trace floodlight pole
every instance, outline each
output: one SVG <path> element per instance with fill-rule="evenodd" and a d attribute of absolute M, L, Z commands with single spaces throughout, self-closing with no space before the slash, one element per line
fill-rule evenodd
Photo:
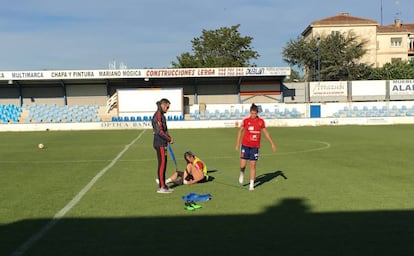
<path fill-rule="evenodd" d="M 321 37 L 317 36 L 317 64 L 317 80 L 320 81 L 320 71 L 321 59 L 320 42 L 320 38 Z"/>

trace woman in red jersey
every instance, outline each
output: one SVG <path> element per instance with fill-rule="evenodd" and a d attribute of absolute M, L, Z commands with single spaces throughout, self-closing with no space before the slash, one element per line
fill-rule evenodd
<path fill-rule="evenodd" d="M 244 175 L 245 169 L 248 161 L 250 161 L 250 177 L 249 190 L 254 190 L 254 183 L 256 175 L 256 163 L 259 158 L 259 151 L 261 139 L 261 130 L 270 143 L 273 151 L 276 151 L 276 146 L 266 128 L 264 120 L 258 116 L 258 105 L 252 104 L 250 108 L 250 116 L 244 119 L 242 123 L 238 132 L 236 144 L 236 150 L 240 150 L 240 170 L 239 183 L 243 185 Z"/>

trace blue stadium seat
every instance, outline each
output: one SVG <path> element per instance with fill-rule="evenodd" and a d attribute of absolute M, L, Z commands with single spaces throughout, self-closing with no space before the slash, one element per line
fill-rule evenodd
<path fill-rule="evenodd" d="M 0 120 L 4 123 L 14 122 L 18 122 L 22 111 L 22 108 L 19 107 L 13 104 L 3 105 L 5 104 L 0 104 Z"/>
<path fill-rule="evenodd" d="M 76 106 L 67 106 L 69 105 L 60 106 L 56 104 L 52 104 L 48 105 L 46 104 L 38 105 L 34 104 L 30 105 L 24 104 L 24 108 L 28 110 L 29 114 L 26 121 L 33 122 L 31 121 L 42 122 L 72 122 L 72 120 L 79 122 L 89 122 L 94 120 L 98 120 L 98 113 L 99 107 L 97 106 L 81 105 L 83 106 L 74 105 Z M 118 119 L 115 120 L 114 117 L 111 117 L 112 121 L 117 121 Z M 16 109 L 17 113 L 18 112 L 23 110 Z"/>

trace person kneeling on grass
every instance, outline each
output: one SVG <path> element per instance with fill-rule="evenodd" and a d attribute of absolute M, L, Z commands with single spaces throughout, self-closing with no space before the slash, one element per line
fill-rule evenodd
<path fill-rule="evenodd" d="M 207 169 L 207 168 L 206 164 L 197 157 L 192 153 L 192 152 L 188 151 L 184 153 L 184 159 L 186 160 L 187 164 L 186 169 L 183 171 L 176 171 L 171 177 L 166 180 L 167 183 L 176 181 L 180 177 L 182 181 L 182 184 L 192 184 L 204 182 L 208 180 Z"/>

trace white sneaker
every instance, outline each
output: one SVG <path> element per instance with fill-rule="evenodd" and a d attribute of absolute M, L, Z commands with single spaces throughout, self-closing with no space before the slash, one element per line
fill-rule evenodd
<path fill-rule="evenodd" d="M 253 191 L 254 189 L 254 187 L 249 186 L 249 191 Z"/>
<path fill-rule="evenodd" d="M 171 193 L 175 190 L 167 187 L 164 188 L 159 188 L 157 191 L 157 193 Z"/>

